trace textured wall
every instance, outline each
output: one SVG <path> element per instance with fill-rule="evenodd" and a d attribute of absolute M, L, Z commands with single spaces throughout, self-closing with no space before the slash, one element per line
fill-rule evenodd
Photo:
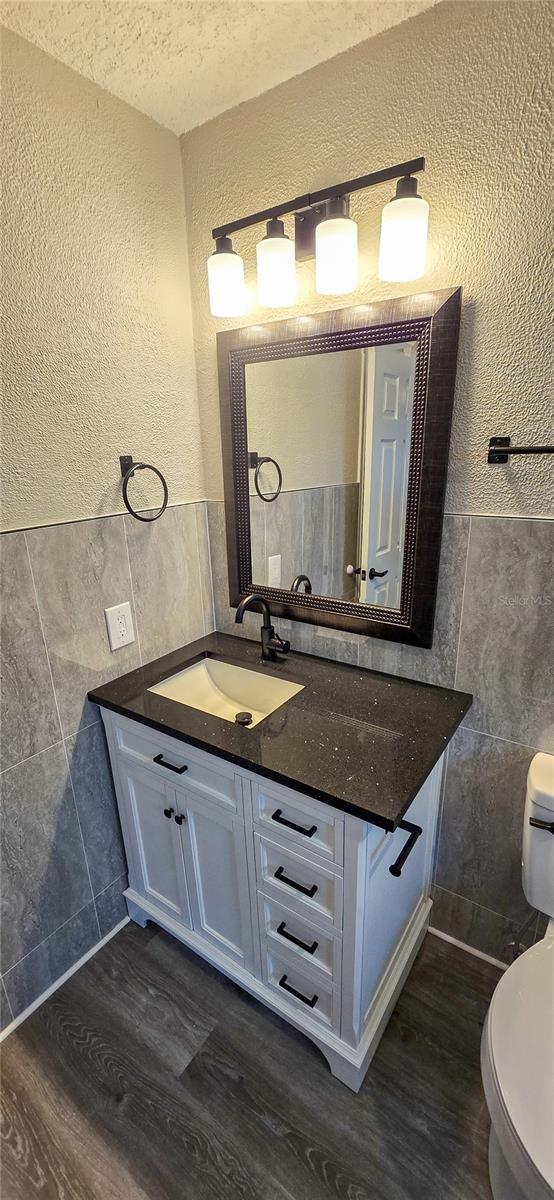
<path fill-rule="evenodd" d="M 464 308 L 447 503 L 449 512 L 544 515 L 548 496 L 552 496 L 550 460 L 524 460 L 496 470 L 485 464 L 489 436 L 507 433 L 520 442 L 544 441 L 551 418 L 549 332 L 545 328 L 552 310 L 548 253 L 549 76 L 553 9 L 546 3 L 443 3 L 215 119 L 182 139 L 200 404 L 204 438 L 208 496 L 222 496 L 214 331 L 232 322 L 218 322 L 209 316 L 205 259 L 211 248 L 210 227 L 283 199 L 423 152 L 428 164 L 422 187 L 431 205 L 429 261 L 420 290 L 464 285 Z M 386 186 L 353 197 L 353 214 L 359 222 L 362 274 L 358 292 L 344 304 L 416 291 L 418 285 L 384 285 L 375 280 L 380 210 L 393 191 Z M 313 263 L 300 266 L 303 311 L 314 312 L 337 306 L 336 299 L 316 296 L 313 286 Z M 238 235 L 234 246 L 244 254 L 251 285 L 258 229 Z M 255 308 L 248 319 L 258 322 L 278 316 Z"/>
<path fill-rule="evenodd" d="M 357 482 L 362 354 L 359 350 L 306 358 L 302 357 L 247 364 L 246 370 L 248 448 L 277 459 L 283 473 L 283 490 L 300 489 Z M 275 468 L 268 466 L 260 469 L 261 488 L 271 493 L 276 483 Z M 250 472 L 250 488 L 253 492 L 253 474 Z"/>
<path fill-rule="evenodd" d="M 3 202 L 4 330 L 4 444 L 3 529 L 122 512 L 118 456 L 128 452 L 158 465 L 166 473 L 172 502 L 202 497 L 202 472 L 191 321 L 182 180 L 179 145 L 175 136 L 21 39 L 5 31 L 2 44 L 5 183 Z M 133 495 L 144 503 L 155 501 L 141 481 Z"/>
<path fill-rule="evenodd" d="M 323 60 L 437 2 L 433 0 L 299 0 L 272 0 L 269 20 L 267 0 L 249 0 L 238 5 L 225 0 L 157 0 L 134 3 L 99 0 L 2 0 L 1 17 L 7 26 L 106 89 L 179 134 Z"/>

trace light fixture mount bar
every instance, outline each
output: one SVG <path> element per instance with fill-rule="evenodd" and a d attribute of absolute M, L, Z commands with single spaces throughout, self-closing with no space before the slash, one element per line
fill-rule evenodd
<path fill-rule="evenodd" d="M 327 202 L 376 185 L 388 181 L 420 173 L 425 170 L 425 157 L 420 157 L 415 159 L 354 178 L 310 194 L 303 195 L 213 229 L 211 236 L 215 239 L 228 236 L 241 230 L 290 213 L 302 213 L 315 208 L 320 208 Z"/>

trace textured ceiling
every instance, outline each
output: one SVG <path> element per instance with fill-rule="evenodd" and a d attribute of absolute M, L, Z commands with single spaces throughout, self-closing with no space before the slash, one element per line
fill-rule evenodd
<path fill-rule="evenodd" d="M 260 93 L 435 4 L 437 0 L 222 0 L 162 0 L 152 3 L 123 3 L 118 0 L 78 0 L 51 3 L 45 0 L 0 3 L 2 23 L 91 80 L 179 134 Z"/>

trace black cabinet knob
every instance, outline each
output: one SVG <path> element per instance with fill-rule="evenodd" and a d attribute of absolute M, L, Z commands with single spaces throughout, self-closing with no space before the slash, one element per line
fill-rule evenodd
<path fill-rule="evenodd" d="M 180 814 L 179 814 L 174 817 L 175 821 L 179 826 L 183 824 L 184 820 L 185 820 L 184 815 Z"/>
<path fill-rule="evenodd" d="M 173 815 L 175 810 L 172 808 L 164 808 L 163 813 L 164 811 L 164 816 L 168 819 L 170 819 Z"/>

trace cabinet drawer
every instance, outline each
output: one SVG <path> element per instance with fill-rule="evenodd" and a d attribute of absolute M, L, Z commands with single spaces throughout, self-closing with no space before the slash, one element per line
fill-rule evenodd
<path fill-rule="evenodd" d="M 264 780 L 252 780 L 253 818 L 257 828 L 271 836 L 288 842 L 302 853 L 318 855 L 340 865 L 343 860 L 343 839 L 344 821 L 342 815 L 331 807 L 301 795 L 292 790 Z"/>
<path fill-rule="evenodd" d="M 328 981 L 334 980 L 336 984 L 340 979 L 341 955 L 341 939 L 331 933 L 323 931 L 298 913 L 286 908 L 259 892 L 258 903 L 260 926 L 262 941 L 262 953 L 273 952 L 297 961 L 298 966 L 305 965 L 307 969 L 315 973 L 321 972 Z"/>
<path fill-rule="evenodd" d="M 301 1016 L 316 1020 L 328 1028 L 338 1031 L 340 1026 L 340 992 L 321 978 L 316 981 L 291 962 L 275 953 L 272 948 L 268 948 L 262 957 L 262 972 L 264 983 Z"/>
<path fill-rule="evenodd" d="M 119 718 L 112 722 L 117 752 L 126 760 L 144 766 L 174 786 L 182 786 L 237 811 L 241 794 L 241 779 L 235 773 L 232 765 L 227 766 L 223 761 L 206 754 L 179 741 L 134 722 Z"/>
<path fill-rule="evenodd" d="M 319 925 L 340 930 L 342 926 L 342 878 L 327 865 L 299 855 L 257 833 L 255 837 L 257 882 L 260 889 L 266 894 Z"/>

